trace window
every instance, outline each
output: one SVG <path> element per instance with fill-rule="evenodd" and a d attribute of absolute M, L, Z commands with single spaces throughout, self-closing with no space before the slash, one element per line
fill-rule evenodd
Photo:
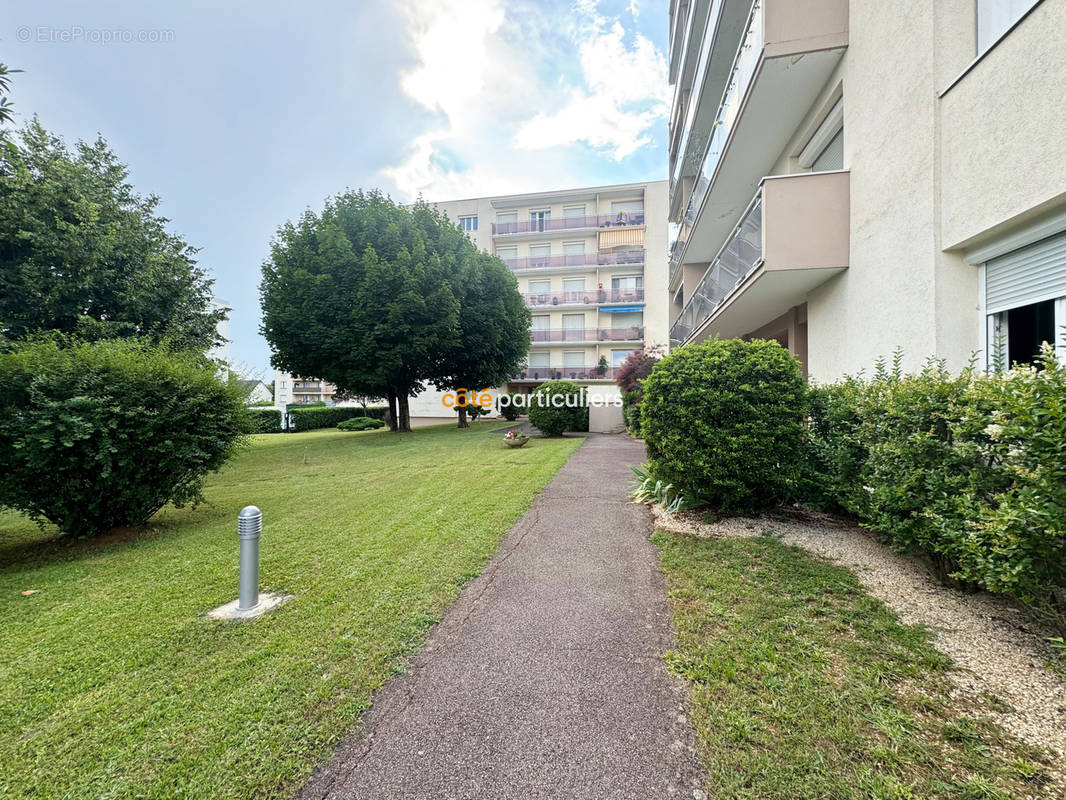
<path fill-rule="evenodd" d="M 619 368 L 632 351 L 630 350 L 611 350 L 611 366 L 615 368 Z"/>
<path fill-rule="evenodd" d="M 585 242 L 569 242 L 563 244 L 563 250 L 564 260 L 566 265 L 581 265 L 585 263 Z"/>
<path fill-rule="evenodd" d="M 548 368 L 550 363 L 548 351 L 530 351 L 528 355 L 528 364 L 530 368 Z"/>
<path fill-rule="evenodd" d="M 1022 17 L 1040 1 L 1038 0 L 977 0 L 977 52 L 979 56 L 993 45 Z"/>
<path fill-rule="evenodd" d="M 641 311 L 635 311 L 633 312 L 619 312 L 611 314 L 612 320 L 612 327 L 616 328 L 635 327 L 641 327 L 643 320 L 643 315 Z"/>
<path fill-rule="evenodd" d="M 530 230 L 542 232 L 549 229 L 550 215 L 550 210 L 539 210 L 530 212 Z"/>
<path fill-rule="evenodd" d="M 531 303 L 539 305 L 550 303 L 550 280 L 529 280 L 529 291 Z"/>
<path fill-rule="evenodd" d="M 644 212 L 643 200 L 633 200 L 631 201 L 614 201 L 611 205 L 611 224 L 643 224 Z"/>
<path fill-rule="evenodd" d="M 497 213 L 496 226 L 496 233 L 517 233 L 517 212 Z"/>
<path fill-rule="evenodd" d="M 280 387 L 282 388 L 286 388 L 287 386 L 287 382 L 285 381 L 281 381 L 280 383 Z"/>
<path fill-rule="evenodd" d="M 509 260 L 513 260 L 517 258 L 517 247 L 508 247 L 504 248 L 496 248 L 496 255 L 501 259 L 506 261 Z"/>
<path fill-rule="evenodd" d="M 844 133 L 842 127 L 838 132 L 817 157 L 813 162 L 811 167 L 814 172 L 839 170 L 843 169 L 843 145 Z"/>
<path fill-rule="evenodd" d="M 583 368 L 585 365 L 585 351 L 564 351 L 563 358 L 563 363 L 565 368 Z"/>
<path fill-rule="evenodd" d="M 470 216 L 459 216 L 459 224 L 461 229 L 466 232 L 473 232 L 478 230 L 478 218 L 475 214 Z"/>
<path fill-rule="evenodd" d="M 530 245 L 529 250 L 529 259 L 530 265 L 549 266 L 550 262 L 550 245 L 544 244 L 539 245 Z"/>
<path fill-rule="evenodd" d="M 586 207 L 582 205 L 563 206 L 563 211 L 564 223 L 566 228 L 578 228 L 585 227 L 589 224 L 586 220 Z"/>
<path fill-rule="evenodd" d="M 581 341 L 585 339 L 585 316 L 582 312 L 577 314 L 565 314 L 562 316 L 563 330 L 563 341 Z"/>
<path fill-rule="evenodd" d="M 1043 342 L 1057 345 L 1063 354 L 1062 326 L 1066 325 L 1066 233 L 1060 233 L 988 260 L 985 265 L 985 306 L 987 317 L 987 359 L 990 366 L 1000 360 L 999 366 L 1006 367 L 1016 362 L 1033 364 Z"/>
<path fill-rule="evenodd" d="M 563 280 L 563 292 L 583 292 L 585 289 L 585 278 L 569 278 Z"/>

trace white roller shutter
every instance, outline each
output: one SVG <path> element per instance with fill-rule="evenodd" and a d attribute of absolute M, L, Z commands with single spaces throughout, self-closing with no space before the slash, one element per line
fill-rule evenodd
<path fill-rule="evenodd" d="M 1066 296 L 1066 233 L 1053 236 L 986 262 L 986 313 L 990 314 L 1034 303 Z"/>

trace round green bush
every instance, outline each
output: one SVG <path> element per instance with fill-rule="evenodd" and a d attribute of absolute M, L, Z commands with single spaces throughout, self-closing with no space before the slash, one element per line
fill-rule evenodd
<path fill-rule="evenodd" d="M 380 429 L 384 427 L 384 422 L 370 417 L 361 416 L 351 418 L 344 420 L 337 424 L 337 428 L 343 431 L 360 431 Z"/>
<path fill-rule="evenodd" d="M 651 471 L 655 478 L 674 485 L 689 497 L 698 497 L 725 514 L 754 511 L 771 506 L 788 496 L 797 482 L 802 462 L 805 386 L 794 357 L 774 341 L 714 340 L 684 347 L 657 363 L 644 383 L 641 423 Z"/>
<path fill-rule="evenodd" d="M 49 521 L 67 533 L 88 537 L 120 526 L 141 525 L 168 502 L 179 506 L 200 501 L 204 476 L 220 467 L 234 451 L 250 423 L 239 383 L 219 379 L 216 365 L 197 353 L 178 353 L 130 340 L 111 340 L 62 348 L 51 342 L 32 342 L 0 355 L 0 505 L 19 510 L 38 521 Z"/>
<path fill-rule="evenodd" d="M 528 411 L 530 423 L 547 436 L 559 436 L 568 431 L 588 431 L 588 408 L 584 401 L 584 393 L 582 387 L 571 381 L 557 380 L 543 383 L 536 390 L 530 400 Z"/>
<path fill-rule="evenodd" d="M 510 403 L 501 403 L 498 399 L 497 404 L 500 414 L 508 421 L 514 421 L 518 419 L 522 410 L 515 402 L 516 394 L 508 395 Z"/>

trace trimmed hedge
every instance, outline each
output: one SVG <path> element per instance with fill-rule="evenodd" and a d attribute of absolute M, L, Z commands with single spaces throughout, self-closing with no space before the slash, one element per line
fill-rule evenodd
<path fill-rule="evenodd" d="M 384 427 L 384 422 L 380 420 L 364 416 L 358 416 L 342 421 L 337 426 L 338 430 L 358 432 L 362 431 L 379 429 Z"/>
<path fill-rule="evenodd" d="M 699 499 L 723 513 L 752 512 L 771 506 L 795 493 L 802 461 L 806 389 L 795 358 L 775 341 L 712 340 L 680 349 L 657 363 L 642 385 L 641 426 L 653 477 L 681 492 L 690 502 Z"/>
<path fill-rule="evenodd" d="M 533 393 L 528 408 L 529 422 L 546 436 L 559 436 L 566 432 L 587 432 L 589 424 L 589 412 L 582 387 L 572 381 L 558 380 L 544 382 Z M 555 397 L 563 398 L 556 402 Z M 561 404 L 557 408 L 555 402 Z"/>
<path fill-rule="evenodd" d="M 0 355 L 0 504 L 19 510 L 38 521 L 49 521 L 67 533 L 88 537 L 120 526 L 141 525 L 168 502 L 180 507 L 200 501 L 204 477 L 222 466 L 239 444 L 249 422 L 240 385 L 217 377 L 217 366 L 199 354 L 173 352 L 132 340 L 111 340 L 60 348 L 53 342 L 26 343 Z"/>
<path fill-rule="evenodd" d="M 280 409 L 274 408 L 262 408 L 250 407 L 246 409 L 250 421 L 249 425 L 251 433 L 278 433 L 282 432 L 282 413 Z"/>
<path fill-rule="evenodd" d="M 1066 371 L 1048 349 L 1040 369 L 1023 365 L 991 377 L 969 369 L 953 375 L 936 361 L 912 376 L 880 365 L 869 381 L 854 379 L 812 390 L 806 493 L 812 503 L 853 513 L 900 551 L 925 553 L 943 577 L 1011 596 L 1066 631 Z"/>
<path fill-rule="evenodd" d="M 316 406 L 316 407 L 291 408 L 288 412 L 289 425 L 288 430 L 292 432 L 303 432 L 325 428 L 334 428 L 342 421 L 356 417 L 364 417 L 361 407 Z"/>

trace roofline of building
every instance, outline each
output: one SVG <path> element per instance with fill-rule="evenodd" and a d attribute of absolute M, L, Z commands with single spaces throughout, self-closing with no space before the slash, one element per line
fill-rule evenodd
<path fill-rule="evenodd" d="M 628 183 L 563 189 L 501 195 L 480 196 L 443 200 L 427 200 L 427 205 L 438 205 L 444 203 L 456 203 L 482 201 L 488 201 L 495 207 L 501 207 L 501 202 L 517 206 L 526 205 L 539 200 L 562 199 L 566 198 L 581 199 L 592 199 L 595 195 L 602 194 L 623 193 L 628 190 L 641 189 L 651 185 L 668 183 L 666 179 L 661 179 Z"/>

